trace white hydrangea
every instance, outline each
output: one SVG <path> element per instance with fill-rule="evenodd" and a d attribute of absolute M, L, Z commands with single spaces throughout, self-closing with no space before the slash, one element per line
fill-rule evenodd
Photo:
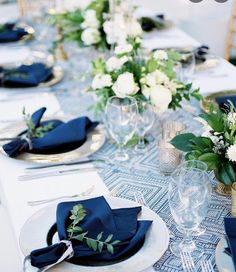
<path fill-rule="evenodd" d="M 228 123 L 231 125 L 236 125 L 236 112 L 230 112 L 227 116 Z"/>
<path fill-rule="evenodd" d="M 108 71 L 111 71 L 118 70 L 130 59 L 126 56 L 124 56 L 120 58 L 118 58 L 114 56 L 114 57 L 109 58 L 106 63 L 106 67 Z"/>
<path fill-rule="evenodd" d="M 164 86 L 162 85 L 157 85 L 155 86 L 150 88 L 150 98 L 153 105 L 155 106 L 156 110 L 161 112 L 167 110 L 169 105 L 172 100 L 172 95 L 170 90 Z"/>
<path fill-rule="evenodd" d="M 155 71 L 146 75 L 146 83 L 149 87 L 153 87 L 160 84 L 167 84 L 169 81 L 169 79 L 166 74 L 165 75 L 162 71 L 156 70 Z"/>
<path fill-rule="evenodd" d="M 120 45 L 115 47 L 115 51 L 114 51 L 116 55 L 126 54 L 131 52 L 133 50 L 133 46 L 130 44 L 122 44 L 124 45 Z"/>
<path fill-rule="evenodd" d="M 230 161 L 235 162 L 236 162 L 236 144 L 229 146 L 229 148 L 227 150 L 227 155 Z"/>
<path fill-rule="evenodd" d="M 81 25 L 81 26 L 83 29 L 90 28 L 97 28 L 97 29 L 99 28 L 99 24 L 100 24 L 98 19 L 97 18 L 96 11 L 91 9 L 87 10 L 86 9 L 84 16 L 85 20 L 84 21 Z"/>
<path fill-rule="evenodd" d="M 84 30 L 81 35 L 81 40 L 83 41 L 84 45 L 90 46 L 91 45 L 99 43 L 101 40 L 101 36 L 99 30 L 95 28 L 88 28 Z"/>
<path fill-rule="evenodd" d="M 126 96 L 131 96 L 136 94 L 139 90 L 139 88 L 137 84 L 135 83 L 133 74 L 128 72 L 125 72 L 118 77 L 112 88 L 115 93 L 118 97 L 123 98 Z"/>
<path fill-rule="evenodd" d="M 112 86 L 112 79 L 110 75 L 106 74 L 97 74 L 94 78 L 92 84 L 92 88 L 95 90 L 100 89 L 105 87 L 109 87 Z"/>
<path fill-rule="evenodd" d="M 154 58 L 159 61 L 166 60 L 168 60 L 168 54 L 163 50 L 156 50 L 153 55 Z"/>

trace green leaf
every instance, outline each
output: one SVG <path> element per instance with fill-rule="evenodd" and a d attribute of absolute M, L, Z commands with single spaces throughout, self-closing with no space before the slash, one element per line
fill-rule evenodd
<path fill-rule="evenodd" d="M 113 238 L 113 234 L 109 234 L 111 235 L 108 235 L 107 240 L 106 238 L 105 243 L 109 243 L 112 239 Z"/>
<path fill-rule="evenodd" d="M 114 245 L 118 244 L 122 241 L 116 240 L 114 241 L 110 244 Z"/>
<path fill-rule="evenodd" d="M 98 245 L 98 249 L 101 254 L 103 247 L 104 243 L 100 241 L 99 241 Z"/>
<path fill-rule="evenodd" d="M 221 181 L 226 185 L 231 185 L 236 181 L 236 177 L 235 172 L 232 165 L 230 163 L 226 163 L 224 164 L 220 167 L 218 172 L 220 181 Z"/>
<path fill-rule="evenodd" d="M 92 239 L 91 238 L 91 243 L 90 241 L 92 249 L 95 251 L 97 251 L 97 246 L 98 248 L 97 241 Z"/>
<path fill-rule="evenodd" d="M 91 241 L 92 241 L 89 237 L 88 239 L 87 237 L 86 242 L 89 248 L 92 248 Z"/>
<path fill-rule="evenodd" d="M 114 249 L 112 245 L 111 244 L 107 244 L 107 249 L 109 253 L 113 254 L 114 253 Z"/>
<path fill-rule="evenodd" d="M 178 135 L 171 140 L 170 143 L 176 148 L 180 150 L 185 152 L 189 152 L 193 150 L 192 144 L 191 144 L 190 140 L 192 140 L 196 138 L 196 136 L 194 134 L 190 133 L 184 133 L 186 134 L 182 134 Z"/>
<path fill-rule="evenodd" d="M 208 170 L 213 170 L 217 168 L 219 164 L 220 160 L 220 159 L 219 155 L 218 155 L 214 153 L 206 153 L 198 157 L 199 160 L 205 162 L 207 164 L 208 168 Z"/>
<path fill-rule="evenodd" d="M 77 226 L 74 227 L 74 232 L 82 232 L 83 231 L 81 227 Z"/>
<path fill-rule="evenodd" d="M 193 150 L 195 151 L 191 151 L 186 154 L 185 157 L 186 160 L 197 160 L 202 153 L 203 152 L 201 152 L 198 150 Z"/>
<path fill-rule="evenodd" d="M 97 236 L 97 240 L 100 240 L 102 238 L 103 232 L 99 233 Z"/>

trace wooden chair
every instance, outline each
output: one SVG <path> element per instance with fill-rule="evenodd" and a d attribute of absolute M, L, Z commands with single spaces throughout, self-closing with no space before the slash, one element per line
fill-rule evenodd
<path fill-rule="evenodd" d="M 234 50 L 236 50 L 236 45 L 234 39 L 236 36 L 236 0 L 234 0 L 232 9 L 232 13 L 231 15 L 229 27 L 226 44 L 225 52 L 224 56 L 226 60 L 229 60 L 231 55 L 231 51 Z"/>

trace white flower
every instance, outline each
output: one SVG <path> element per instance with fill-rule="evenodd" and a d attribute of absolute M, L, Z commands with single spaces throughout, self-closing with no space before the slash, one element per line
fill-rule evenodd
<path fill-rule="evenodd" d="M 227 116 L 228 123 L 231 125 L 235 125 L 236 123 L 236 113 L 234 112 L 230 112 Z"/>
<path fill-rule="evenodd" d="M 134 37 L 141 36 L 142 34 L 142 28 L 139 22 L 135 19 L 134 19 L 130 22 L 129 20 L 127 23 L 126 28 L 128 36 Z"/>
<path fill-rule="evenodd" d="M 88 46 L 90 45 L 99 43 L 101 39 L 101 36 L 99 30 L 95 28 L 89 28 L 85 29 L 82 33 L 81 38 L 84 44 Z"/>
<path fill-rule="evenodd" d="M 112 88 L 115 93 L 118 97 L 123 98 L 126 96 L 131 96 L 136 94 L 139 90 L 139 88 L 137 84 L 135 83 L 133 74 L 128 72 L 125 72 L 118 77 Z"/>
<path fill-rule="evenodd" d="M 174 81 L 172 80 L 173 81 L 169 81 L 165 82 L 165 86 L 169 89 L 170 89 L 171 92 L 173 96 L 174 95 L 177 93 L 177 89 L 179 85 Z"/>
<path fill-rule="evenodd" d="M 152 104 L 154 105 L 157 111 L 162 111 L 160 112 L 167 110 L 169 105 L 172 100 L 172 95 L 170 90 L 162 85 L 158 85 L 154 87 L 151 87 L 150 90 L 150 96 Z"/>
<path fill-rule="evenodd" d="M 146 84 L 151 87 L 153 87 L 159 84 L 165 84 L 169 82 L 169 78 L 162 72 L 158 70 L 155 70 L 155 71 L 146 75 Z"/>
<path fill-rule="evenodd" d="M 144 86 L 142 89 L 142 93 L 148 100 L 150 98 L 151 92 L 152 89 L 150 87 Z"/>
<path fill-rule="evenodd" d="M 236 162 L 236 144 L 232 145 L 227 149 L 227 155 L 230 161 Z"/>
<path fill-rule="evenodd" d="M 156 50 L 153 55 L 153 57 L 157 60 L 168 60 L 168 54 L 163 50 Z"/>
<path fill-rule="evenodd" d="M 94 90 L 99 89 L 106 87 L 110 87 L 112 84 L 112 79 L 110 75 L 106 74 L 97 74 L 94 78 L 92 83 L 92 87 Z"/>
<path fill-rule="evenodd" d="M 133 50 L 133 46 L 130 44 L 123 44 L 125 45 L 116 46 L 115 49 L 115 54 L 118 55 L 129 53 Z"/>
<path fill-rule="evenodd" d="M 87 10 L 86 9 L 84 16 L 85 20 L 84 21 L 81 25 L 81 26 L 83 29 L 90 28 L 99 28 L 99 20 L 97 18 L 96 11 L 91 9 Z"/>
<path fill-rule="evenodd" d="M 118 70 L 130 59 L 126 56 L 124 56 L 120 58 L 114 57 L 109 58 L 106 63 L 107 70 L 110 71 Z"/>

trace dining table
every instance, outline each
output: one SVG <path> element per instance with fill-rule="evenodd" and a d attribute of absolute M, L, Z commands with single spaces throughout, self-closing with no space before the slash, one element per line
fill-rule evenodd
<path fill-rule="evenodd" d="M 53 176 L 29 180 L 18 179 L 24 174 L 25 168 L 38 165 L 36 163 L 24 161 L 7 157 L 2 150 L 0 154 L 0 202 L 6 209 L 9 215 L 12 228 L 19 247 L 19 255 L 24 258 L 19 245 L 19 238 L 23 225 L 33 214 L 47 205 L 30 206 L 27 202 L 32 201 L 82 193 L 93 186 L 92 196 L 111 195 L 122 198 L 133 200 L 132 192 L 139 192 L 143 195 L 146 205 L 161 217 L 168 227 L 170 234 L 170 240 L 180 240 L 182 235 L 177 229 L 169 208 L 167 192 L 168 192 L 169 177 L 162 174 L 158 166 L 159 154 L 157 146 L 157 141 L 160 136 L 160 125 L 157 119 L 151 131 L 154 139 L 150 141 L 148 151 L 144 154 L 138 155 L 129 150 L 131 159 L 127 164 L 123 165 L 103 165 L 95 171 Z M 0 88 L 0 131 L 6 131 L 16 123 L 22 121 L 22 107 L 26 108 L 28 112 L 32 112 L 41 107 L 47 107 L 46 117 L 74 117 L 86 115 L 94 119 L 98 118 L 87 108 L 95 102 L 94 94 L 85 91 L 90 82 L 88 78 L 82 80 L 81 77 L 71 76 L 77 71 L 71 71 L 84 62 L 89 67 L 94 56 L 84 57 L 89 55 L 89 49 L 77 49 L 75 57 L 66 61 L 61 60 L 56 63 L 63 68 L 64 77 L 60 83 L 50 87 L 38 87 L 14 89 Z M 210 204 L 207 215 L 201 225 L 206 229 L 204 234 L 194 237 L 196 244 L 203 254 L 196 263 L 196 271 L 201 271 L 200 264 L 200 259 L 209 260 L 214 267 L 214 271 L 219 271 L 216 265 L 215 254 L 216 246 L 225 235 L 224 224 L 224 218 L 230 215 L 231 209 L 230 198 L 218 194 L 213 190 Z M 236 67 L 221 57 L 217 57 L 217 63 L 214 67 L 196 70 L 191 80 L 194 87 L 200 88 L 200 94 L 205 95 L 216 92 L 236 89 Z M 144 34 L 144 46 L 151 50 L 159 48 L 188 47 L 198 47 L 201 43 L 174 25 L 167 30 L 155 31 L 149 34 Z M 195 118 L 201 111 L 199 103 L 191 101 L 190 104 L 185 103 L 182 109 L 169 113 L 169 118 L 184 123 L 189 131 L 198 133 L 201 128 L 200 123 Z M 181 259 L 174 256 L 168 249 L 161 258 L 145 272 L 157 271 L 174 272 L 183 271 Z M 0 64 L 5 62 L 7 53 L 11 56 L 18 50 L 22 53 L 21 58 L 27 58 L 33 50 L 32 42 L 8 46 L 0 44 Z M 116 146 L 108 139 L 100 149 L 88 158 L 106 161 L 115 152 Z M 4 8 L 0 7 L 0 17 L 7 17 Z M 211 178 L 213 188 L 216 181 L 212 173 Z M 12 10 L 11 17 L 17 9 L 11 3 Z M 83 75 L 83 68 L 77 73 Z"/>

